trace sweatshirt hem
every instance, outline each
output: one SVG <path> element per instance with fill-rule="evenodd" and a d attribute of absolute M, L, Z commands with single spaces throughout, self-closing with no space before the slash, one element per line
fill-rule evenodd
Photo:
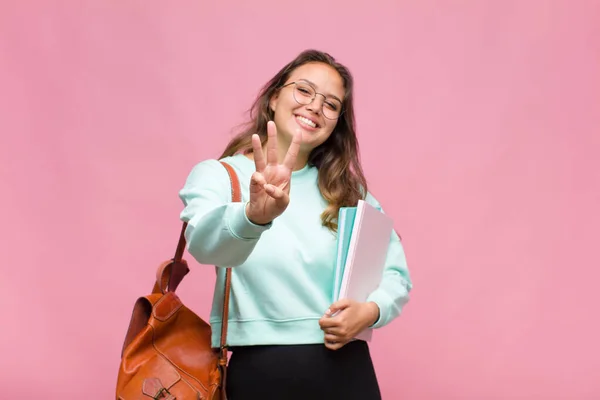
<path fill-rule="evenodd" d="M 318 322 L 319 318 L 290 320 L 284 322 L 280 322 L 260 320 L 244 321 L 229 321 L 227 332 L 227 347 L 261 345 L 274 345 L 309 344 L 324 343 L 324 332 L 321 330 Z M 211 322 L 212 332 L 212 348 L 220 348 L 221 321 Z"/>

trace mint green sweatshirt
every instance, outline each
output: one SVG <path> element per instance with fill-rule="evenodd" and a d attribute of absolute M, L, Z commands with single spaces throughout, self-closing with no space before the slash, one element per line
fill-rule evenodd
<path fill-rule="evenodd" d="M 245 205 L 249 198 L 249 181 L 255 169 L 254 162 L 242 154 L 222 159 L 235 169 L 240 179 L 242 195 L 242 203 L 232 203 L 229 177 L 224 167 L 216 160 L 207 160 L 199 163 L 192 170 L 179 194 L 184 204 L 180 219 L 189 223 L 186 234 L 188 252 L 201 264 L 233 268 L 227 345 L 234 346 L 270 344 L 299 344 L 324 343 L 324 334 L 318 322 L 332 302 L 334 271 L 336 252 L 336 235 L 321 224 L 320 216 L 327 204 L 319 191 L 317 182 L 318 172 L 317 167 L 307 166 L 291 175 L 290 203 L 284 213 L 267 226 L 256 225 L 249 221 L 245 213 Z M 383 278 L 379 287 L 367 298 L 379 306 L 380 316 L 373 328 L 385 326 L 400 314 L 412 285 L 402 245 L 397 234 L 392 234 Z M 224 268 L 217 268 L 217 277 L 210 321 L 213 328 L 212 345 L 219 348 L 225 272 Z M 366 201 L 380 208 L 376 199 L 369 193 Z"/>

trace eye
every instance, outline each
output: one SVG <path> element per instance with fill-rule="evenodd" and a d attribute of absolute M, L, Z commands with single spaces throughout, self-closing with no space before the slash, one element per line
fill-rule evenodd
<path fill-rule="evenodd" d="M 297 88 L 297 92 L 303 96 L 307 97 L 311 97 L 312 96 L 312 92 L 309 88 L 305 87 L 302 87 L 298 86 Z"/>
<path fill-rule="evenodd" d="M 325 104 L 327 107 L 333 111 L 337 111 L 339 108 L 337 104 L 333 102 L 329 101 L 326 101 Z"/>

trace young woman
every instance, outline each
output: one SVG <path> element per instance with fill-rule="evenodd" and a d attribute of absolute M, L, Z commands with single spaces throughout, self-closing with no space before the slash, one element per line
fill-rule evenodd
<path fill-rule="evenodd" d="M 231 141 L 220 158 L 234 167 L 242 185 L 242 203 L 232 203 L 229 177 L 224 167 L 216 160 L 205 160 L 194 167 L 180 193 L 185 206 L 180 217 L 189 224 L 186 233 L 189 253 L 200 263 L 219 266 L 211 319 L 214 346 L 219 347 L 223 293 L 224 268 L 232 267 L 232 293 L 228 323 L 228 343 L 232 351 L 228 369 L 226 388 L 229 399 L 313 399 L 381 399 L 380 392 L 367 343 L 353 338 L 367 327 L 378 328 L 388 324 L 400 314 L 412 285 L 399 236 L 394 232 L 391 238 L 382 282 L 364 303 L 343 299 L 332 304 L 333 275 L 336 253 L 336 220 L 339 207 L 356 205 L 360 198 L 377 207 L 381 206 L 368 191 L 359 160 L 353 108 L 353 79 L 348 69 L 326 53 L 310 50 L 302 53 L 284 67 L 264 86 L 251 110 L 251 119 L 245 130 Z"/>

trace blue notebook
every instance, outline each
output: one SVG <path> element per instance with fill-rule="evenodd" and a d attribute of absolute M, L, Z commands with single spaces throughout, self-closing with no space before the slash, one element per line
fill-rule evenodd
<path fill-rule="evenodd" d="M 342 207 L 339 209 L 338 222 L 338 234 L 337 247 L 336 264 L 334 270 L 334 288 L 332 301 L 334 302 L 338 300 L 344 274 L 344 269 L 352 236 L 352 234 L 357 208 L 355 207 Z"/>

